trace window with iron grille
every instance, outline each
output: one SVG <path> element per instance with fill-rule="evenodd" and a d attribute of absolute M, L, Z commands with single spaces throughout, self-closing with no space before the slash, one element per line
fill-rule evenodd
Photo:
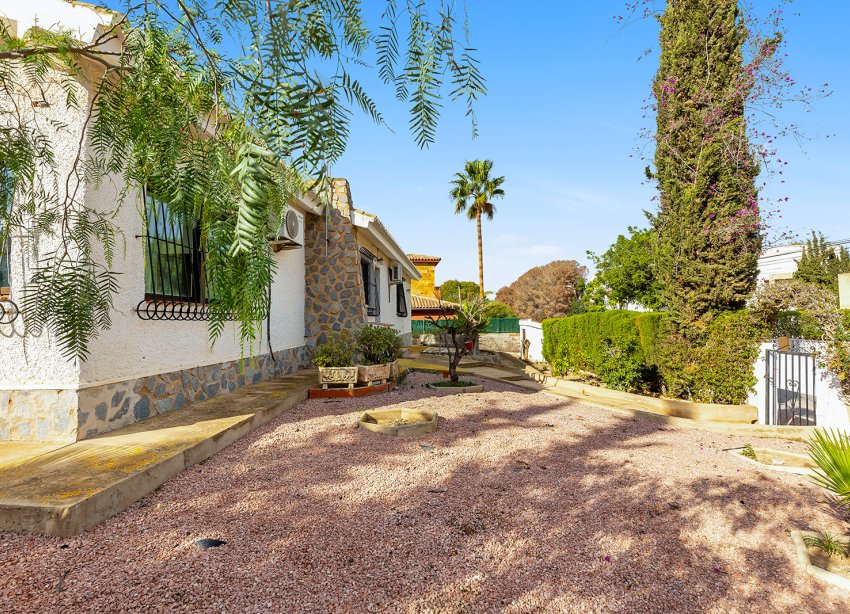
<path fill-rule="evenodd" d="M 406 300 L 406 293 L 404 283 L 397 283 L 396 286 L 396 294 L 397 312 L 397 316 L 402 317 L 407 317 L 408 313 L 407 305 Z"/>
<path fill-rule="evenodd" d="M 8 296 L 10 293 L 10 257 L 11 243 L 10 236 L 3 240 L 5 225 L 1 214 L 0 216 L 0 296 Z M 11 208 L 11 191 L 12 185 L 11 178 L 11 174 L 8 170 L 4 169 L 0 172 L 0 207 L 2 211 L 8 213 Z"/>
<path fill-rule="evenodd" d="M 367 316 L 380 316 L 380 303 L 379 286 L 380 269 L 376 266 L 374 256 L 364 250 L 361 249 L 361 270 L 363 281 L 366 304 Z"/>
<path fill-rule="evenodd" d="M 202 248 L 200 229 L 196 221 L 181 219 L 170 210 L 167 204 L 146 191 L 145 197 L 145 299 L 138 305 L 137 312 L 143 319 L 197 320 L 208 319 L 207 309 L 210 298 L 205 275 L 205 254 Z"/>

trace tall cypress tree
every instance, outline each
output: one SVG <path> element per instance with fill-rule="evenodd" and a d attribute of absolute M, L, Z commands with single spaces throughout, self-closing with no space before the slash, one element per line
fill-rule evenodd
<path fill-rule="evenodd" d="M 692 328 L 687 325 L 707 322 L 715 312 L 742 308 L 756 286 L 757 259 L 761 248 L 761 223 L 755 179 L 759 171 L 747 139 L 744 106 L 754 81 L 742 67 L 742 49 L 747 35 L 739 17 L 737 0 L 669 0 L 660 19 L 660 67 L 653 84 L 657 108 L 655 174 L 660 192 L 660 208 L 653 222 L 657 238 L 657 263 L 664 301 L 681 330 Z"/>

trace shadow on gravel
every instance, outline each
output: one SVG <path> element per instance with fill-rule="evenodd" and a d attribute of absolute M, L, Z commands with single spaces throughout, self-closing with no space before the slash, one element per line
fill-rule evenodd
<path fill-rule="evenodd" d="M 762 472 L 739 473 L 735 461 L 721 452 L 703 454 L 699 437 L 709 442 L 715 435 L 689 433 L 654 421 L 593 410 L 576 402 L 530 394 L 508 395 L 512 408 L 499 393 L 472 398 L 463 410 L 447 414 L 436 433 L 415 438 L 392 438 L 352 428 L 354 411 L 333 415 L 334 404 L 306 403 L 144 499 L 142 508 L 128 511 L 74 541 L 76 547 L 97 548 L 98 536 L 120 529 L 130 540 L 162 532 L 162 542 L 181 540 L 174 546 L 142 551 L 130 541 L 113 556 L 120 566 L 90 571 L 102 579 L 101 592 L 85 606 L 103 610 L 105 594 L 118 595 L 142 571 L 152 590 L 133 599 L 134 608 L 195 609 L 186 595 L 200 595 L 209 609 L 228 611 L 456 612 L 613 611 L 625 612 L 796 611 L 836 611 L 845 607 L 822 587 L 797 579 L 786 531 L 807 521 L 799 504 L 817 493 L 802 479 L 772 477 Z M 221 537 L 228 545 L 200 554 L 180 544 L 196 537 Z M 56 603 L 71 604 L 84 591 L 71 572 Z M 393 404 L 391 394 L 379 402 L 371 396 L 362 408 Z M 440 399 L 425 398 L 403 404 L 440 406 Z M 46 537 L 30 556 L 48 557 Z M 84 558 L 80 564 L 91 567 L 93 558 Z"/>

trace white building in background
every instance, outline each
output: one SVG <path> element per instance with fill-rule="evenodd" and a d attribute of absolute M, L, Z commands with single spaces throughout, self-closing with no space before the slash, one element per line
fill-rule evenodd
<path fill-rule="evenodd" d="M 792 279 L 803 253 L 804 244 L 792 244 L 781 246 L 771 247 L 764 250 L 758 260 L 758 283 L 773 283 L 780 280 Z"/>
<path fill-rule="evenodd" d="M 16 310 L 34 268 L 33 250 L 23 233 L 14 231 L 0 258 L 0 441 L 38 441 L 71 442 L 104 433 L 269 378 L 308 366 L 314 348 L 330 330 L 356 329 L 368 324 L 388 325 L 410 340 L 410 281 L 421 276 L 377 217 L 353 209 L 348 181 L 334 178 L 331 203 L 323 204 L 311 193 L 291 201 L 280 237 L 270 238 L 277 270 L 271 286 L 271 306 L 259 343 L 242 351 L 236 323 L 230 323 L 214 346 L 210 345 L 206 312 L 204 257 L 195 226 L 169 221 L 168 205 L 138 186 L 123 184 L 121 177 L 111 177 L 96 185 L 84 177 L 77 196 L 88 207 L 101 212 L 114 212 L 120 194 L 127 194 L 114 220 L 126 239 L 126 251 L 118 251 L 111 269 L 118 273 L 120 287 L 114 298 L 111 327 L 89 342 L 90 356 L 84 360 L 67 359 L 50 331 L 27 329 L 27 315 Z M 0 16 L 14 36 L 37 24 L 45 29 L 64 24 L 85 42 L 91 42 L 116 20 L 116 14 L 87 5 L 56 0 L 35 0 L 31 2 L 0 2 Z M 40 95 L 38 108 L 23 100 L 15 101 L 30 114 L 26 120 L 66 128 L 49 131 L 60 179 L 68 175 L 79 142 L 84 156 L 91 150 L 83 132 L 89 110 L 85 104 L 69 109 L 59 74 Z M 102 72 L 100 63 L 80 58 L 82 75 L 74 83 L 78 100 L 88 102 Z M 43 255 L 57 249 L 48 236 L 36 246 Z M 12 103 L 5 94 L 0 95 L 0 110 Z"/>

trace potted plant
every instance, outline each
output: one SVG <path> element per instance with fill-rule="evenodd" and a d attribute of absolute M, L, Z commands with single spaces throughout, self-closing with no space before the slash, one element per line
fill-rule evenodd
<path fill-rule="evenodd" d="M 400 335 L 393 328 L 382 326 L 366 326 L 356 333 L 357 348 L 361 358 L 361 363 L 358 367 L 358 380 L 370 384 L 374 382 L 382 382 L 397 374 L 397 359 L 403 354 L 403 341 Z"/>
<path fill-rule="evenodd" d="M 331 384 L 345 384 L 352 389 L 357 381 L 358 369 L 354 364 L 355 354 L 357 349 L 355 340 L 349 331 L 342 330 L 329 333 L 326 342 L 319 347 L 313 359 L 313 363 L 319 368 L 319 382 L 324 390 Z"/>

